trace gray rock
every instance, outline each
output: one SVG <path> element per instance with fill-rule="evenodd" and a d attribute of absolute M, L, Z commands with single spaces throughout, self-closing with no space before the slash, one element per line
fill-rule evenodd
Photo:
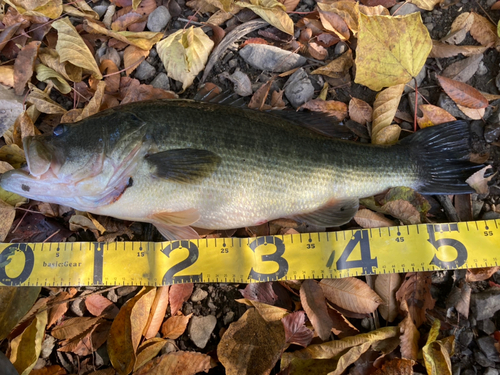
<path fill-rule="evenodd" d="M 235 313 L 232 311 L 230 311 L 226 313 L 223 318 L 223 322 L 224 326 L 226 326 L 234 320 Z"/>
<path fill-rule="evenodd" d="M 346 43 L 341 41 L 336 44 L 334 48 L 334 52 L 335 56 L 337 56 L 341 55 L 345 52 L 347 51 L 348 47 Z"/>
<path fill-rule="evenodd" d="M 16 96 L 13 89 L 9 89 L 4 86 L 0 84 L 0 136 L 11 127 L 14 123 L 16 119 L 23 111 L 23 96 Z"/>
<path fill-rule="evenodd" d="M 481 350 L 489 360 L 496 362 L 500 362 L 500 355 L 496 349 L 495 345 L 496 341 L 493 337 L 489 336 L 479 338 L 476 342 Z M 495 367 L 493 366 L 483 366 L 486 367 Z"/>
<path fill-rule="evenodd" d="M 132 286 L 122 286 L 124 287 L 117 288 L 116 291 L 117 295 L 122 296 L 126 296 L 138 290 L 138 287 Z"/>
<path fill-rule="evenodd" d="M 482 76 L 488 73 L 488 69 L 485 65 L 483 61 L 480 62 L 477 72 L 476 73 L 476 74 Z"/>
<path fill-rule="evenodd" d="M 453 116 L 457 118 L 466 119 L 464 120 L 469 120 L 469 118 L 461 111 L 460 110 L 449 96 L 443 93 L 441 93 L 438 99 L 438 103 L 437 106 L 447 111 Z"/>
<path fill-rule="evenodd" d="M 471 297 L 471 311 L 476 320 L 482 320 L 490 318 L 500 309 L 500 290 L 494 289 L 492 288 L 485 291 L 478 293 L 473 294 Z M 484 220 L 484 214 L 483 217 Z"/>
<path fill-rule="evenodd" d="M 267 70 L 281 73 L 301 66 L 305 64 L 307 60 L 302 56 L 273 46 L 261 44 L 248 44 L 239 51 L 240 56 L 250 65 L 257 69 L 263 70 Z"/>
<path fill-rule="evenodd" d="M 116 289 L 112 289 L 107 293 L 106 298 L 110 300 L 111 302 L 116 303 L 120 297 L 117 294 Z"/>
<path fill-rule="evenodd" d="M 101 4 L 93 7 L 93 9 L 99 16 L 99 18 L 102 18 L 106 12 L 108 8 L 109 4 Z"/>
<path fill-rule="evenodd" d="M 290 102 L 294 108 L 298 108 L 299 106 L 312 99 L 314 92 L 314 88 L 305 70 L 301 68 L 291 75 L 287 82 L 285 90 L 285 96 Z"/>
<path fill-rule="evenodd" d="M 116 49 L 111 47 L 107 47 L 100 59 L 101 63 L 104 60 L 108 59 L 114 62 L 115 65 L 119 68 L 121 64 L 121 58 L 119 54 Z"/>
<path fill-rule="evenodd" d="M 253 94 L 252 85 L 248 75 L 238 69 L 231 75 L 227 72 L 222 72 L 221 76 L 231 81 L 234 85 L 234 92 L 240 96 L 245 97 Z"/>
<path fill-rule="evenodd" d="M 495 4 L 497 0 L 486 0 L 486 4 L 489 9 L 493 4 Z"/>
<path fill-rule="evenodd" d="M 192 302 L 197 302 L 201 301 L 207 297 L 208 296 L 208 292 L 200 288 L 196 288 L 192 294 L 190 298 Z"/>
<path fill-rule="evenodd" d="M 165 90 L 170 90 L 170 86 L 169 79 L 167 75 L 168 74 L 161 72 L 163 73 L 160 73 L 155 77 L 151 83 L 153 87 Z"/>
<path fill-rule="evenodd" d="M 500 219 L 500 213 L 492 211 L 487 211 L 489 212 L 486 212 L 480 217 L 484 220 L 493 220 Z M 500 305 L 499 307 L 494 311 L 500 310 Z M 495 300 L 499 302 L 496 303 L 500 303 L 500 299 Z M 492 317 L 494 313 L 490 315 L 487 317 Z"/>
<path fill-rule="evenodd" d="M 396 16 L 401 16 L 422 11 L 422 10 L 412 3 L 398 2 L 391 8 L 390 13 L 392 16 L 397 11 Z"/>
<path fill-rule="evenodd" d="M 495 365 L 495 363 L 487 358 L 486 355 L 479 351 L 476 351 L 474 354 L 474 359 L 477 363 L 483 367 L 494 367 Z"/>
<path fill-rule="evenodd" d="M 203 316 L 204 317 L 193 316 L 190 321 L 188 328 L 188 332 L 192 341 L 198 347 L 202 349 L 205 347 L 217 322 L 217 318 L 213 315 Z"/>
<path fill-rule="evenodd" d="M 159 6 L 148 16 L 147 27 L 150 31 L 159 32 L 163 30 L 171 19 L 171 16 L 168 10 L 165 6 Z"/>
<path fill-rule="evenodd" d="M 465 329 L 467 330 L 462 331 L 459 336 L 458 339 L 459 343 L 465 347 L 468 347 L 469 345 L 472 341 L 474 337 L 474 333 L 469 329 Z"/>
<path fill-rule="evenodd" d="M 495 122 L 497 123 L 489 124 L 487 125 L 484 130 L 484 139 L 489 143 L 496 142 L 500 137 L 500 122 Z"/>
<path fill-rule="evenodd" d="M 143 61 L 136 69 L 134 77 L 140 80 L 147 80 L 151 78 L 156 74 L 156 70 L 155 69 L 151 64 L 146 61 Z"/>
<path fill-rule="evenodd" d="M 54 348 L 56 342 L 56 338 L 46 334 L 43 341 L 41 350 L 40 357 L 46 359 L 51 355 Z"/>
<path fill-rule="evenodd" d="M 431 32 L 434 28 L 434 24 L 432 23 L 426 23 L 425 25 L 429 32 Z"/>
<path fill-rule="evenodd" d="M 483 373 L 483 375 L 498 375 L 499 373 L 499 371 L 497 369 L 489 367 L 489 368 L 486 369 Z"/>
<path fill-rule="evenodd" d="M 493 334 L 496 331 L 496 327 L 494 322 L 490 319 L 486 319 L 478 322 L 477 327 L 484 332 L 489 335 Z"/>
<path fill-rule="evenodd" d="M 70 303 L 70 310 L 76 315 L 80 317 L 85 316 L 83 315 L 87 312 L 87 308 L 85 304 L 85 300 L 82 298 L 80 298 L 75 300 Z"/>

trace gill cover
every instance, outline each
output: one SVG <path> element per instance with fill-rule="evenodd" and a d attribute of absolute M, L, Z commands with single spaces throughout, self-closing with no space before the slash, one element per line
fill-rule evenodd
<path fill-rule="evenodd" d="M 39 177 L 49 170 L 52 162 L 52 154 L 50 151 L 40 139 L 39 137 L 30 136 L 23 139 L 23 144 L 26 156 L 28 167 L 32 176 Z"/>

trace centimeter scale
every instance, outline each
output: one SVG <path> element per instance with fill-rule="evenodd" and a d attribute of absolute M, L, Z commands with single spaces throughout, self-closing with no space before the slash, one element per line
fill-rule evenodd
<path fill-rule="evenodd" d="M 0 244 L 0 285 L 19 286 L 56 286 L 147 285 L 156 286 L 190 282 L 207 283 L 241 283 L 296 279 L 337 278 L 375 274 L 474 268 L 496 266 L 500 257 L 500 219 L 446 224 L 425 224 L 332 232 L 269 236 L 252 238 L 218 238 L 161 242 L 65 243 L 44 243 Z"/>

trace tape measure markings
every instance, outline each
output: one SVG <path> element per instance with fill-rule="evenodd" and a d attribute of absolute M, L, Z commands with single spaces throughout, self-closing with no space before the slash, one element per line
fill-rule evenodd
<path fill-rule="evenodd" d="M 499 220 L 488 220 L 471 223 L 425 224 L 319 233 L 307 233 L 249 238 L 218 238 L 155 243 L 149 242 L 0 244 L 0 285 L 34 285 L 57 286 L 82 285 L 159 285 L 192 282 L 232 282 L 269 281 L 281 279 L 332 278 L 377 274 L 485 267 L 498 265 L 500 242 Z"/>

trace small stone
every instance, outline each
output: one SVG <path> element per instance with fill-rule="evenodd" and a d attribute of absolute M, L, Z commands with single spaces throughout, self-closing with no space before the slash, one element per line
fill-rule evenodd
<path fill-rule="evenodd" d="M 119 297 L 116 292 L 116 289 L 112 289 L 107 293 L 106 298 L 110 300 L 112 302 L 116 303 L 118 301 Z"/>
<path fill-rule="evenodd" d="M 456 118 L 460 118 L 462 119 L 469 120 L 469 118 L 461 111 L 458 108 L 451 98 L 447 95 L 443 93 L 442 92 L 439 96 L 437 106 L 440 107 L 448 112 L 453 116 Z"/>
<path fill-rule="evenodd" d="M 170 90 L 170 85 L 169 80 L 167 74 L 162 72 L 163 73 L 160 73 L 155 77 L 151 83 L 152 86 L 156 88 L 162 89 L 167 91 Z"/>
<path fill-rule="evenodd" d="M 226 313 L 223 318 L 223 322 L 224 326 L 226 326 L 234 320 L 235 313 L 232 311 L 230 311 Z"/>
<path fill-rule="evenodd" d="M 469 329 L 468 329 L 461 332 L 458 338 L 459 343 L 465 347 L 468 347 L 472 341 L 474 337 L 474 333 Z"/>
<path fill-rule="evenodd" d="M 419 88 L 426 76 L 426 70 L 425 66 L 424 66 L 416 77 L 415 76 L 417 83 L 417 88 L 418 86 Z M 414 91 L 415 83 L 415 79 L 413 79 L 405 85 L 404 92 L 407 93 L 411 91 Z M 426 91 L 427 95 L 423 94 L 421 95 L 428 96 L 428 91 Z"/>
<path fill-rule="evenodd" d="M 155 69 L 151 64 L 146 61 L 142 61 L 142 62 L 137 68 L 134 76 L 136 79 L 143 80 L 147 80 L 151 78 L 156 74 L 156 70 Z"/>
<path fill-rule="evenodd" d="M 496 327 L 494 323 L 491 319 L 487 319 L 479 321 L 478 320 L 478 325 L 477 323 L 478 328 L 484 332 L 489 335 L 493 334 L 496 331 Z"/>
<path fill-rule="evenodd" d="M 418 106 L 419 106 L 428 102 L 424 101 L 423 97 L 428 98 L 429 98 L 429 94 L 428 90 L 423 89 L 419 89 L 418 92 Z M 410 108 L 412 115 L 415 111 L 415 98 L 416 94 L 415 91 L 408 93 L 408 101 Z M 422 115 L 422 112 L 418 109 L 417 113 L 418 117 Z"/>
<path fill-rule="evenodd" d="M 236 59 L 232 59 L 228 61 L 228 65 L 230 69 L 234 68 L 238 66 L 238 60 L 235 58 Z"/>
<path fill-rule="evenodd" d="M 335 45 L 334 52 L 335 56 L 341 55 L 347 51 L 348 47 L 346 43 L 344 42 L 339 42 Z"/>
<path fill-rule="evenodd" d="M 495 220 L 500 219 L 500 213 L 492 211 L 487 211 L 489 212 L 486 212 L 480 217 L 484 220 Z M 498 310 L 500 310 L 500 306 L 499 305 Z M 493 315 L 493 314 L 489 316 L 488 317 L 494 316 Z M 500 299 L 499 302 L 500 304 Z"/>
<path fill-rule="evenodd" d="M 211 312 L 213 313 L 217 311 L 217 307 L 213 302 L 211 298 L 210 298 L 207 304 L 208 308 L 210 308 Z"/>
<path fill-rule="evenodd" d="M 54 348 L 56 342 L 56 338 L 46 334 L 43 341 L 41 350 L 40 357 L 46 359 L 51 355 Z"/>
<path fill-rule="evenodd" d="M 496 0 L 486 0 L 487 9 L 488 8 L 489 8 L 498 1 Z"/>
<path fill-rule="evenodd" d="M 489 367 L 489 368 L 486 369 L 483 373 L 483 375 L 499 375 L 499 371 L 497 369 Z"/>
<path fill-rule="evenodd" d="M 117 295 L 121 296 L 125 296 L 136 291 L 138 288 L 139 287 L 131 286 L 126 286 L 118 288 L 116 290 Z"/>
<path fill-rule="evenodd" d="M 314 7 L 316 4 L 317 3 L 313 0 L 304 0 L 304 3 L 310 7 Z"/>
<path fill-rule="evenodd" d="M 476 73 L 476 74 L 482 76 L 488 73 L 488 69 L 485 65 L 483 61 L 480 62 L 477 72 Z"/>
<path fill-rule="evenodd" d="M 249 64 L 255 68 L 261 70 L 266 70 L 281 73 L 301 66 L 305 64 L 307 60 L 304 57 L 292 52 L 284 50 L 280 48 L 268 45 L 260 44 L 248 44 L 239 51 L 240 56 Z"/>
<path fill-rule="evenodd" d="M 39 370 L 45 367 L 47 363 L 45 359 L 42 358 L 38 358 L 37 362 L 36 362 L 34 367 L 32 368 L 35 370 Z M 3 374 L 3 371 L 2 372 Z"/>
<path fill-rule="evenodd" d="M 476 341 L 478 345 L 481 350 L 489 360 L 496 362 L 500 362 L 500 355 L 496 349 L 495 344 L 497 342 L 493 337 L 489 336 L 485 336 L 478 339 Z M 494 365 L 492 366 L 483 366 L 486 367 L 494 367 Z"/>
<path fill-rule="evenodd" d="M 484 139 L 489 143 L 496 142 L 500 137 L 500 122 L 498 122 L 493 124 L 489 124 L 485 127 L 484 134 Z"/>
<path fill-rule="evenodd" d="M 97 5 L 93 7 L 93 9 L 99 16 L 99 18 L 102 18 L 106 12 L 108 8 L 109 4 L 100 4 L 102 5 Z"/>
<path fill-rule="evenodd" d="M 253 95 L 252 84 L 248 76 L 248 75 L 236 68 L 235 73 L 231 74 L 225 71 L 220 76 L 225 78 L 231 81 L 234 85 L 234 92 L 238 95 L 243 97 Z"/>
<path fill-rule="evenodd" d="M 425 25 L 429 32 L 431 32 L 434 28 L 434 24 L 432 23 L 426 23 Z"/>
<path fill-rule="evenodd" d="M 101 64 L 102 62 L 102 61 L 107 59 L 113 61 L 114 64 L 118 67 L 120 67 L 121 63 L 121 58 L 118 52 L 115 48 L 107 47 L 103 54 L 100 58 Z"/>
<path fill-rule="evenodd" d="M 189 322 L 188 331 L 190 337 L 194 344 L 198 347 L 202 349 L 205 347 L 210 338 L 211 334 L 214 329 L 216 325 L 217 321 L 216 317 L 212 315 L 204 316 L 203 317 L 193 316 Z"/>
<path fill-rule="evenodd" d="M 167 339 L 167 343 L 165 345 L 161 350 L 161 353 L 162 355 L 177 351 L 178 349 L 178 348 L 175 343 L 175 341 L 171 339 Z"/>
<path fill-rule="evenodd" d="M 495 363 L 486 357 L 482 352 L 478 351 L 477 350 L 474 354 L 474 358 L 477 363 L 483 367 L 494 367 L 495 365 Z"/>
<path fill-rule="evenodd" d="M 397 16 L 402 16 L 407 15 L 412 13 L 416 13 L 421 11 L 422 10 L 415 5 L 411 3 L 401 2 L 397 2 L 391 9 L 389 14 L 394 15 L 395 12 Z"/>
<path fill-rule="evenodd" d="M 471 311 L 477 321 L 487 319 L 493 317 L 496 312 L 500 309 L 500 290 L 494 289 L 492 288 L 485 291 L 478 293 L 476 293 L 471 296 Z M 500 218 L 500 214 L 493 212 L 489 212 L 499 216 L 495 218 Z M 482 219 L 485 219 L 484 214 Z"/>
<path fill-rule="evenodd" d="M 301 68 L 294 73 L 292 75 L 287 82 L 285 90 L 285 96 L 290 102 L 294 108 L 297 108 L 306 102 L 312 99 L 314 92 L 314 88 L 305 70 Z"/>
<path fill-rule="evenodd" d="M 200 288 L 196 288 L 192 294 L 190 298 L 192 302 L 197 302 L 201 301 L 207 297 L 208 296 L 208 292 Z"/>
<path fill-rule="evenodd" d="M 75 300 L 70 303 L 70 310 L 76 315 L 80 317 L 84 316 L 87 311 L 86 305 L 85 304 L 85 300 L 82 298 L 80 298 Z"/>
<path fill-rule="evenodd" d="M 168 10 L 165 6 L 159 6 L 148 16 L 147 27 L 150 31 L 159 32 L 163 30 L 171 19 L 171 16 Z"/>

